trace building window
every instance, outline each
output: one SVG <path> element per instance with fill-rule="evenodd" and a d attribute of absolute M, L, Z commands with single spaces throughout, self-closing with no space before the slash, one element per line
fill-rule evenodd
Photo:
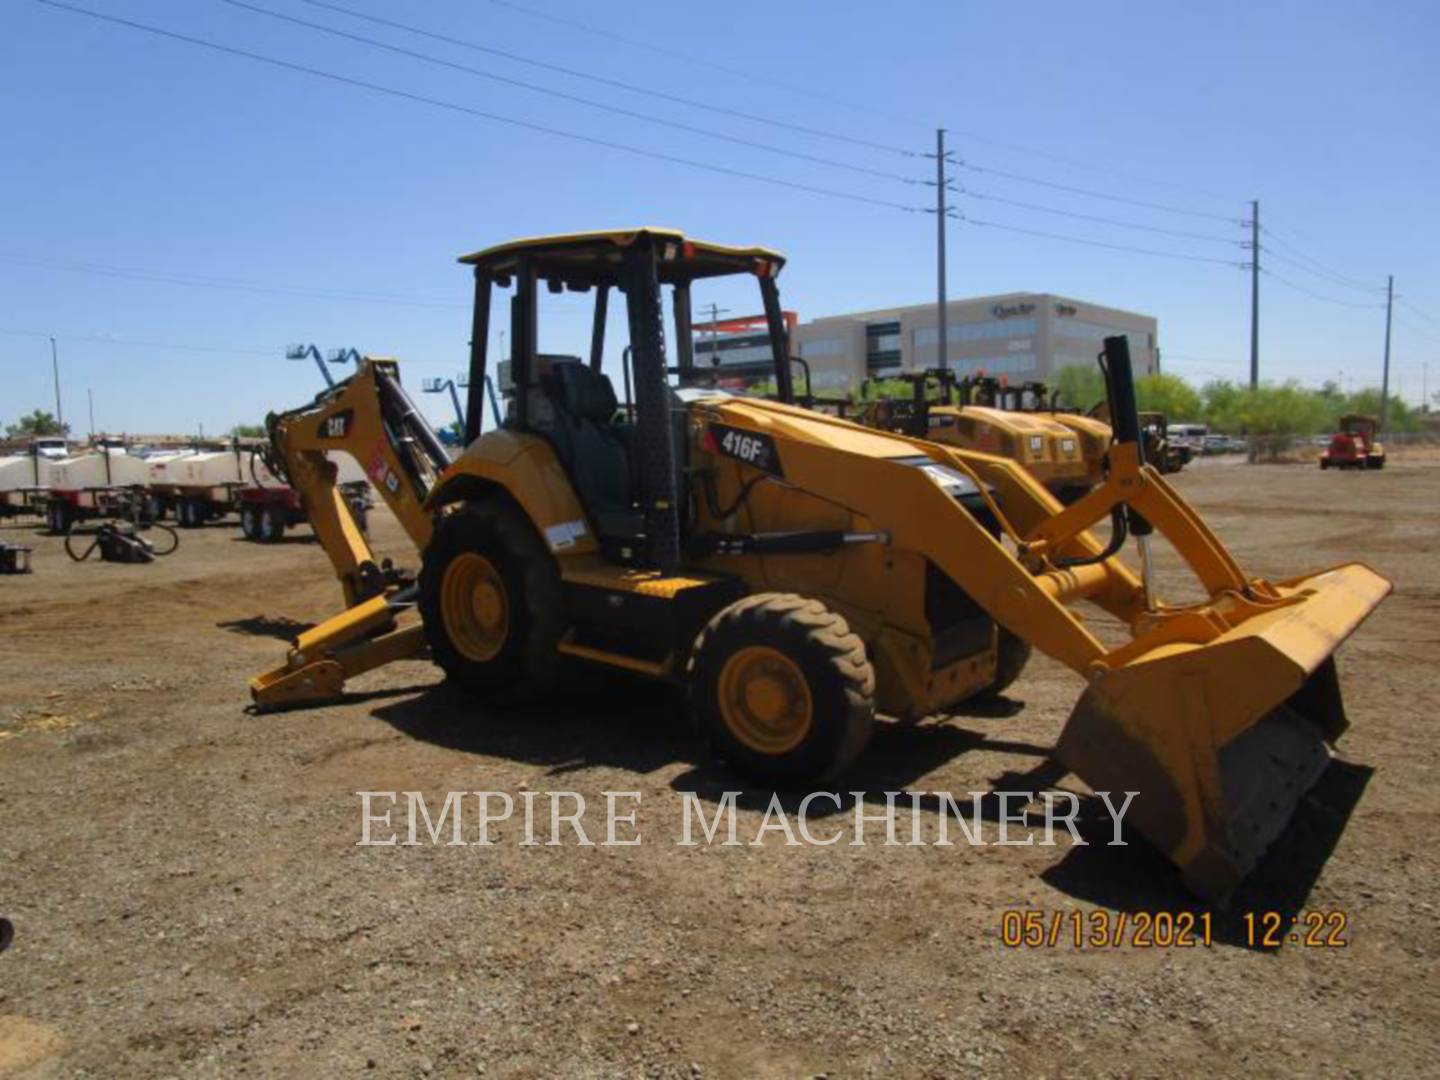
<path fill-rule="evenodd" d="M 867 324 L 866 330 L 867 346 L 867 369 L 877 373 L 881 370 L 899 366 L 901 359 L 901 339 L 900 324 L 897 320 Z"/>
<path fill-rule="evenodd" d="M 963 367 L 973 373 L 982 372 L 990 376 L 1028 374 L 1037 370 L 1037 356 L 1032 352 L 977 358 L 966 358 L 958 363 L 952 362 L 952 367 Z"/>
<path fill-rule="evenodd" d="M 799 355 L 805 358 L 843 356 L 848 352 L 848 346 L 846 340 L 842 338 L 828 338 L 807 341 L 799 343 Z"/>
<path fill-rule="evenodd" d="M 719 366 L 765 362 L 772 361 L 773 355 L 768 334 L 754 335 L 720 335 L 714 341 L 714 354 L 719 360 Z M 707 336 L 695 339 L 694 348 L 696 364 L 703 367 L 712 366 L 712 339 Z"/>
<path fill-rule="evenodd" d="M 1025 338 L 1033 336 L 1038 330 L 1038 322 L 1034 317 L 947 324 L 947 338 L 950 343 L 1001 340 L 1011 338 Z M 918 348 L 936 346 L 939 339 L 938 326 L 916 328 L 913 332 L 913 345 Z"/>

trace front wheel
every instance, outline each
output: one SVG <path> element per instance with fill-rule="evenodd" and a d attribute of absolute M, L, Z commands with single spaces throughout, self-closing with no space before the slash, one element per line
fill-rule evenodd
<path fill-rule="evenodd" d="M 1016 681 L 1027 664 L 1032 652 L 1031 644 L 1003 627 L 997 625 L 996 662 L 995 676 L 991 683 L 978 693 L 979 697 L 997 697 Z"/>
<path fill-rule="evenodd" d="M 873 727 L 875 675 L 864 645 L 842 617 L 817 600 L 793 594 L 763 593 L 746 597 L 726 607 L 711 619 L 697 640 L 689 668 L 692 703 L 702 727 L 716 751 L 741 773 L 764 782 L 788 786 L 830 780 L 854 762 L 868 741 Z"/>
<path fill-rule="evenodd" d="M 518 508 L 497 499 L 463 507 L 441 519 L 424 554 L 419 580 L 419 607 L 433 658 L 449 677 L 473 692 L 511 700 L 538 695 L 551 684 L 559 663 L 558 645 L 565 623 L 560 575 L 552 555 L 527 517 Z"/>

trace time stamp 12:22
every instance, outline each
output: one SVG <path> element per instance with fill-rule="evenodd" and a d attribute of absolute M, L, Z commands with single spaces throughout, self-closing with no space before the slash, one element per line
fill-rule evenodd
<path fill-rule="evenodd" d="M 1010 909 L 1002 913 L 1000 940 L 1005 948 L 1071 947 L 1076 948 L 1175 948 L 1210 947 L 1213 942 L 1214 919 L 1210 912 L 1168 912 L 1054 911 Z M 1347 948 L 1348 915 L 1342 911 L 1311 910 L 1289 915 L 1276 911 L 1244 912 L 1238 922 L 1245 945 L 1250 948 L 1273 949 L 1287 943 L 1313 948 Z"/>

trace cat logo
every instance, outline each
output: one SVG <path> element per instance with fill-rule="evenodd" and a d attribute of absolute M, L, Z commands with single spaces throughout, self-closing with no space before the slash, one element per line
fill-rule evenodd
<path fill-rule="evenodd" d="M 348 435 L 353 419 L 353 411 L 348 409 L 323 419 L 320 423 L 318 436 L 323 439 L 343 439 Z"/>

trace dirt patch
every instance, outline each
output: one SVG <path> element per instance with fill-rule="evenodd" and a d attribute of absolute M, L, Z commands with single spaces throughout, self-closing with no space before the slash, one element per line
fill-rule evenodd
<path fill-rule="evenodd" d="M 1089 919 L 1196 910 L 1166 862 L 1142 845 L 1107 848 L 1104 820 L 1082 821 L 1089 847 L 785 846 L 681 846 L 686 791 L 712 814 L 724 790 L 742 786 L 698 746 L 671 694 L 647 685 L 599 677 L 533 709 L 502 709 L 450 692 L 427 662 L 405 662 L 356 680 L 354 698 L 335 707 L 262 717 L 247 714 L 246 678 L 280 661 L 288 635 L 334 611 L 339 589 L 314 544 L 248 545 L 232 526 L 186 532 L 178 554 L 149 567 L 69 563 L 53 538 L 0 529 L 35 545 L 35 575 L 0 580 L 0 873 L 0 914 L 15 922 L 14 945 L 0 957 L 0 1073 L 168 1075 L 777 1076 L 1168 1075 L 1203 1067 L 1218 1074 L 1427 1075 L 1439 1049 L 1437 898 L 1440 752 L 1432 735 L 1440 635 L 1440 474 L 1431 462 L 1398 458 L 1382 473 L 1338 474 L 1309 467 L 1200 465 L 1173 478 L 1250 571 L 1280 578 L 1355 559 L 1395 580 L 1396 593 L 1338 655 L 1351 726 L 1334 767 L 1227 914 L 1217 913 L 1209 948 L 1005 948 L 1000 932 L 1007 908 Z M 1046 757 L 1081 687 L 1066 669 L 1039 659 L 999 705 L 908 727 L 884 724 L 846 790 L 968 793 L 1065 787 Z M 524 846 L 518 820 L 498 825 L 493 846 L 357 847 L 363 791 L 472 791 L 579 791 L 595 813 L 609 791 L 639 792 L 639 847 Z M 1348 948 L 1246 948 L 1241 912 L 1344 912 Z M 739 800 L 737 831 L 748 842 L 764 820 L 769 793 L 749 790 Z M 384 553 L 414 564 L 398 526 L 377 512 L 375 530 Z M 853 825 L 848 812 L 815 820 L 817 835 Z M 1180 590 L 1176 565 L 1161 561 L 1161 590 Z"/>

